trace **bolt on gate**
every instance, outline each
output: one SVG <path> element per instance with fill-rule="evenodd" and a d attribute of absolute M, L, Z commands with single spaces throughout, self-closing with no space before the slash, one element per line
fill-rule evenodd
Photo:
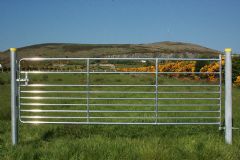
<path fill-rule="evenodd" d="M 12 117 L 12 140 L 13 144 L 17 144 L 18 138 L 18 120 L 23 123 L 44 124 L 124 124 L 179 125 L 219 125 L 221 128 L 222 86 L 222 76 L 221 55 L 217 58 L 208 59 L 192 58 L 26 58 L 16 61 L 15 49 L 11 48 L 11 70 L 12 74 L 11 89 L 12 101 L 11 99 Z M 225 67 L 225 81 L 226 85 L 225 108 L 226 138 L 226 143 L 232 143 L 232 126 L 231 77 L 231 50 L 226 50 Z M 183 67 L 198 62 L 214 62 L 220 66 L 218 72 L 197 72 L 193 70 L 169 71 L 164 70 L 160 67 L 175 62 L 183 63 Z M 184 77 L 205 77 L 210 75 L 218 79 L 216 83 L 211 83 L 204 81 L 192 81 L 184 79 Z"/>

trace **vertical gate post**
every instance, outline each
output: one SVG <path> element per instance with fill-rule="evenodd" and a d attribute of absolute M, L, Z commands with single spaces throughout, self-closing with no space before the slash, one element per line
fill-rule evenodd
<path fill-rule="evenodd" d="M 227 144 L 232 144 L 232 63 L 231 52 L 232 52 L 231 48 L 226 48 L 225 51 L 225 140 Z"/>
<path fill-rule="evenodd" d="M 15 145 L 18 143 L 18 117 L 17 100 L 17 89 L 16 76 L 16 72 L 17 68 L 16 65 L 16 48 L 10 48 L 10 52 L 11 74 L 11 126 L 12 134 L 11 132 L 12 138 L 12 144 Z"/>

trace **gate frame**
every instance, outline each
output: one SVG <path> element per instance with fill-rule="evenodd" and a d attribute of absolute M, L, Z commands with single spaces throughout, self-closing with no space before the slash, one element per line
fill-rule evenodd
<path fill-rule="evenodd" d="M 225 51 L 225 142 L 228 144 L 232 144 L 232 60 L 231 55 L 232 51 L 231 48 L 226 48 Z M 11 117 L 12 141 L 12 145 L 17 145 L 18 141 L 18 117 L 19 113 L 17 101 L 19 95 L 18 94 L 18 87 L 19 83 L 21 80 L 16 78 L 18 68 L 17 67 L 16 52 L 16 48 L 10 48 L 10 52 L 11 74 Z M 156 66 L 157 66 L 158 62 L 158 59 L 156 59 Z M 156 91 L 158 86 L 156 84 Z M 158 67 L 156 67 L 156 71 L 157 69 Z M 157 75 L 156 73 L 156 77 L 157 79 Z M 157 99 L 157 94 L 156 97 Z M 220 113 L 221 115 L 221 110 Z"/>

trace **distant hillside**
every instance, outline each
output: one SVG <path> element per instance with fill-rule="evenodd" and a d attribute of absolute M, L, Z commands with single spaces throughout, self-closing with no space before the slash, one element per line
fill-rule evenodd
<path fill-rule="evenodd" d="M 138 44 L 80 44 L 58 43 L 50 43 L 33 45 L 20 48 L 18 48 L 17 52 L 18 58 L 27 57 L 213 57 L 218 55 L 219 51 L 214 50 L 198 45 L 189 43 L 177 42 L 158 42 L 160 43 Z M 8 66 L 9 62 L 9 51 L 5 51 L 0 54 L 0 61 L 3 65 Z"/>
<path fill-rule="evenodd" d="M 174 42 L 164 41 L 166 42 L 162 42 L 147 44 L 143 46 L 145 46 L 149 48 L 155 49 L 159 49 L 161 51 L 166 51 L 176 53 L 182 53 L 187 52 L 192 53 L 196 53 L 213 54 L 218 53 L 220 52 L 206 47 L 204 47 L 196 44 L 188 43 L 178 42 Z"/>

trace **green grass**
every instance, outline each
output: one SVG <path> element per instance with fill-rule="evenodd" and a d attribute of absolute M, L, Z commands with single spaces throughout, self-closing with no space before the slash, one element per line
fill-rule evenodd
<path fill-rule="evenodd" d="M 58 160 L 75 159 L 100 159 L 104 160 L 121 159 L 176 159 L 226 159 L 231 160 L 240 159 L 240 135 L 238 130 L 233 130 L 233 145 L 226 145 L 224 141 L 224 132 L 218 130 L 218 126 L 180 125 L 176 126 L 166 125 L 162 125 L 158 126 L 154 125 L 60 125 L 20 124 L 19 131 L 19 144 L 12 148 L 11 141 L 10 104 L 10 93 L 9 74 L 1 73 L 0 76 L 4 84 L 0 86 L 0 159 L 8 160 L 9 159 L 20 159 L 24 160 L 39 159 L 54 159 Z M 150 84 L 154 83 L 152 76 L 123 76 L 111 75 L 111 78 L 101 75 L 97 77 L 91 76 L 92 83 L 101 84 L 105 83 L 114 84 Z M 60 84 L 65 82 L 72 84 L 77 82 L 81 83 L 85 83 L 84 78 L 78 75 L 45 76 L 30 75 L 30 82 L 33 83 L 56 83 Z M 234 127 L 240 127 L 240 111 L 239 104 L 240 89 L 234 87 L 233 92 L 233 117 Z M 197 82 L 189 80 L 181 80 L 170 78 L 162 77 L 158 79 L 160 84 L 202 84 L 207 82 Z M 192 89 L 182 87 L 181 90 L 187 91 L 191 91 Z M 159 88 L 163 91 L 168 91 L 168 88 Z M 109 90 L 121 89 L 109 87 Z M 143 88 L 147 91 L 151 91 L 153 89 Z M 128 95 L 133 97 L 142 95 Z M 56 96 L 54 93 L 47 96 Z M 52 90 L 57 90 L 58 88 L 53 87 Z M 128 88 L 128 90 L 137 90 L 132 88 Z M 188 95 L 193 98 L 196 95 Z M 70 103 L 76 103 L 79 101 L 73 101 Z M 114 95 L 103 95 L 109 97 Z M 178 91 L 181 88 L 174 88 Z M 162 98 L 168 95 L 161 95 Z M 73 87 L 72 90 L 78 90 Z M 99 88 L 90 88 L 93 89 L 101 89 Z M 99 95 L 91 95 L 98 97 Z M 130 101 L 125 102 L 130 104 Z M 178 103 L 185 103 L 181 101 Z M 119 95 L 124 97 L 125 95 Z M 63 99 L 61 102 L 65 102 Z"/>

